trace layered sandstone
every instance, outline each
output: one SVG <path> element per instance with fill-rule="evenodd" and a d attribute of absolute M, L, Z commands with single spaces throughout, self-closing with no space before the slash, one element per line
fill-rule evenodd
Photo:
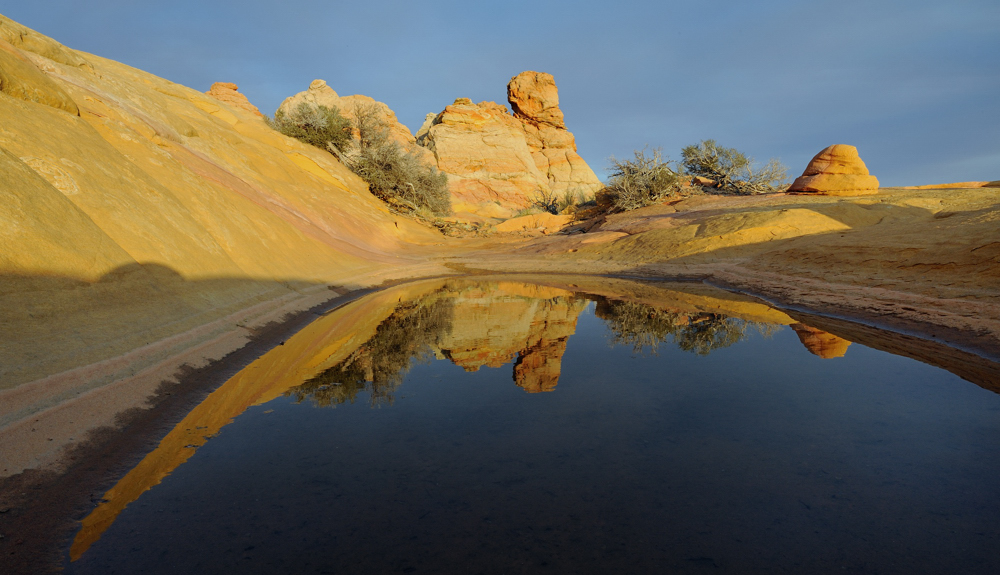
<path fill-rule="evenodd" d="M 788 191 L 818 193 L 825 195 L 834 195 L 849 196 L 873 194 L 878 192 L 879 184 L 877 178 L 870 175 L 866 166 L 859 156 L 856 147 L 842 144 L 826 147 L 810 161 L 802 175 L 794 181 Z"/>
<path fill-rule="evenodd" d="M 447 175 L 454 211 L 480 212 L 494 204 L 508 212 L 494 211 L 487 215 L 509 216 L 509 210 L 528 206 L 532 195 L 549 191 L 548 184 L 536 165 L 519 124 L 502 105 L 491 102 L 472 103 L 468 98 L 460 98 L 435 117 L 433 125 L 426 130 L 425 145 L 434 155 L 438 169 Z"/>
<path fill-rule="evenodd" d="M 263 118 L 264 116 L 257 107 L 252 104 L 244 94 L 238 92 L 238 87 L 236 84 L 227 82 L 217 82 L 212 85 L 210 89 L 206 94 L 235 108 L 249 112 L 259 117 Z"/>
<path fill-rule="evenodd" d="M 566 129 L 563 114 L 558 105 L 558 93 L 551 74 L 525 72 L 513 78 L 508 86 L 508 98 L 514 113 L 494 102 L 474 103 L 466 98 L 460 98 L 436 116 L 429 115 L 418 133 L 417 142 L 433 151 L 439 170 L 449 175 L 449 185 L 456 211 L 486 212 L 507 217 L 514 211 L 529 206 L 538 196 L 554 194 L 561 196 L 567 193 L 586 196 L 596 192 L 603 184 L 576 151 L 575 138 Z"/>
<path fill-rule="evenodd" d="M 563 113 L 559 107 L 558 90 L 551 74 L 527 71 L 513 77 L 508 85 L 508 100 L 525 133 L 526 141 L 538 168 L 546 177 L 551 191 L 560 196 L 568 192 L 587 195 L 595 192 L 603 186 L 594 172 L 578 154 L 574 136 L 566 128 Z"/>
<path fill-rule="evenodd" d="M 531 214 L 512 218 L 500 223 L 495 226 L 495 230 L 502 233 L 507 232 L 532 232 L 536 231 L 543 234 L 553 233 L 558 231 L 572 221 L 573 217 L 570 215 L 556 215 L 546 212 L 535 214 Z"/>

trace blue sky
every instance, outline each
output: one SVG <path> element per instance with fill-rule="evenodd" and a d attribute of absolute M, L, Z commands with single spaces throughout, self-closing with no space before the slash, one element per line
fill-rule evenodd
<path fill-rule="evenodd" d="M 389 104 L 413 131 L 428 112 L 438 112 L 457 97 L 505 102 L 507 80 L 524 69 L 553 73 L 569 129 L 575 133 L 580 153 L 601 176 L 610 155 L 627 156 L 636 148 L 659 146 L 675 160 L 683 146 L 710 138 L 763 160 L 778 156 L 796 177 L 815 153 L 834 143 L 855 144 L 870 170 L 885 186 L 1000 179 L 1000 3 L 995 0 L 911 0 L 713 1 L 522 2 L 330 0 L 137 2 L 132 0 L 0 0 L 0 12 L 73 48 L 117 60 L 204 92 L 215 81 L 233 81 L 262 111 L 272 114 L 282 99 L 306 88 L 312 79 L 323 78 L 342 95 L 362 93 Z"/>

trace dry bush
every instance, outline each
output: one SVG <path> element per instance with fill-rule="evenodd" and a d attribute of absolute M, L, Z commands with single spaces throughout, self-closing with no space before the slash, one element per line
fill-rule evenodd
<path fill-rule="evenodd" d="M 688 174 L 713 180 L 718 190 L 725 193 L 748 195 L 779 191 L 786 186 L 787 168 L 776 159 L 772 159 L 760 167 L 755 166 L 754 160 L 734 149 L 718 146 L 714 140 L 704 140 L 700 144 L 688 146 L 682 149 L 683 167 Z"/>
<path fill-rule="evenodd" d="M 337 148 L 330 148 L 348 167 L 368 183 L 371 193 L 397 209 L 407 212 L 428 210 L 437 216 L 451 213 L 450 195 L 447 189 L 447 177 L 434 167 L 423 163 L 415 153 L 406 151 L 391 137 L 388 127 L 382 119 L 378 108 L 373 104 L 355 104 L 353 125 L 357 138 L 339 154 Z"/>
<path fill-rule="evenodd" d="M 661 150 L 657 148 L 648 153 L 644 150 L 634 152 L 634 159 L 619 160 L 614 157 L 610 157 L 611 169 L 611 176 L 607 185 L 596 196 L 597 204 L 607 212 L 611 213 L 627 211 L 647 206 L 659 202 L 680 192 L 683 182 L 677 170 L 663 158 Z"/>
<path fill-rule="evenodd" d="M 559 214 L 559 209 L 558 200 L 556 194 L 550 190 L 546 190 L 538 189 L 529 199 L 530 203 L 528 209 L 536 209 L 543 212 L 547 212 L 553 214 Z"/>
<path fill-rule="evenodd" d="M 350 121 L 342 116 L 338 109 L 324 106 L 315 107 L 303 102 L 286 115 L 281 109 L 277 111 L 273 119 L 268 119 L 268 123 L 277 131 L 311 145 L 324 149 L 332 147 L 339 150 L 344 149 L 351 140 Z"/>

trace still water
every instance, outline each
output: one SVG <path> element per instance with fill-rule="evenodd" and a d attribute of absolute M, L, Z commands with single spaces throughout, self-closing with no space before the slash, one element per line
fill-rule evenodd
<path fill-rule="evenodd" d="M 1000 396 L 946 370 L 848 341 L 751 300 L 695 284 L 569 283 L 542 285 L 495 280 L 448 280 L 401 286 L 363 298 L 328 314 L 236 375 L 189 415 L 85 517 L 66 559 L 67 573 L 801 573 L 1000 573 Z"/>

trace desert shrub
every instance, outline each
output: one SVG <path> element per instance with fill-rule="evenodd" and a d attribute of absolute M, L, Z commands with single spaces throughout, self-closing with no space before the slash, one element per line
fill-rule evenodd
<path fill-rule="evenodd" d="M 756 166 L 754 160 L 735 149 L 718 146 L 714 140 L 704 140 L 700 144 L 688 146 L 682 149 L 682 166 L 689 175 L 704 177 L 714 181 L 718 190 L 725 193 L 740 194 L 756 194 L 779 191 L 786 183 L 787 168 L 776 159 L 772 159 L 762 166 Z"/>
<path fill-rule="evenodd" d="M 540 189 L 529 197 L 530 204 L 528 209 L 535 209 L 542 212 L 547 212 L 553 214 L 559 214 L 559 209 L 557 195 L 550 190 L 544 190 Z"/>
<path fill-rule="evenodd" d="M 661 201 L 680 192 L 683 181 L 675 168 L 663 158 L 661 150 L 657 148 L 648 153 L 644 150 L 634 152 L 634 159 L 619 160 L 614 157 L 610 157 L 611 175 L 607 185 L 597 193 L 596 199 L 598 206 L 609 212 L 620 212 L 644 207 Z"/>
<path fill-rule="evenodd" d="M 565 213 L 585 205 L 593 200 L 593 195 L 585 193 L 579 190 L 566 190 L 562 196 L 558 199 L 557 208 L 559 213 Z"/>
<path fill-rule="evenodd" d="M 288 114 L 281 110 L 276 111 L 274 118 L 269 121 L 270 125 L 279 132 L 325 150 L 331 147 L 341 150 L 345 148 L 351 140 L 350 121 L 342 116 L 337 108 L 329 108 L 325 106 L 312 106 L 306 103 L 302 102 Z"/>
<path fill-rule="evenodd" d="M 353 111 L 354 119 L 353 125 L 357 138 L 339 156 L 348 167 L 368 183 L 372 194 L 398 209 L 415 213 L 423 207 L 437 215 L 445 215 L 451 212 L 450 195 L 447 189 L 447 177 L 432 166 L 426 164 L 412 151 L 405 151 L 390 135 L 389 128 L 381 118 L 378 108 L 373 104 L 358 104 Z"/>

